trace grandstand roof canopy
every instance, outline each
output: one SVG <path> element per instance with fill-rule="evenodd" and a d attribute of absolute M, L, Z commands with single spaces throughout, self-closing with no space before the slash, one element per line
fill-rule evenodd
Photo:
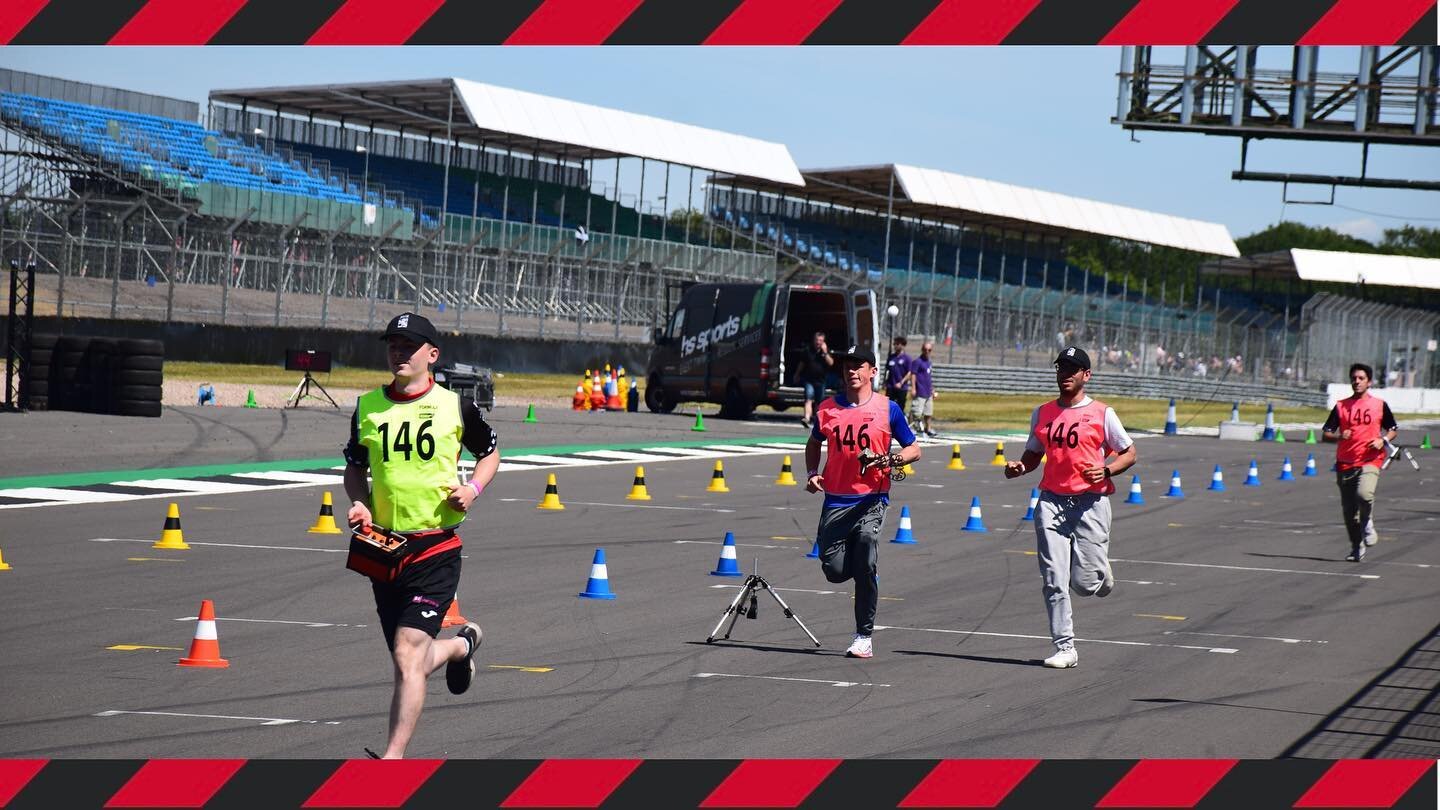
<path fill-rule="evenodd" d="M 1239 257 L 1240 253 L 1223 225 L 1150 212 L 1122 206 L 902 164 L 878 165 L 801 170 L 806 181 L 805 196 L 814 201 L 884 213 L 894 178 L 894 215 L 953 224 L 988 225 L 1062 237 L 1099 235 L 1223 256 Z M 738 188 L 795 196 L 794 189 L 744 178 L 716 177 L 711 182 L 723 187 L 734 181 Z"/>
<path fill-rule="evenodd" d="M 430 80 L 213 90 L 209 97 L 212 102 L 265 109 L 425 135 L 444 139 L 452 97 L 455 102 L 451 132 L 456 141 L 573 160 L 639 157 L 759 180 L 789 189 L 805 184 L 785 145 L 663 119 L 456 78 Z"/>
<path fill-rule="evenodd" d="M 1240 258 L 1208 262 L 1201 267 L 1201 272 L 1209 275 L 1252 276 L 1320 282 L 1331 282 L 1429 289 L 1440 289 L 1440 259 L 1396 255 L 1298 249 L 1289 249 Z"/>

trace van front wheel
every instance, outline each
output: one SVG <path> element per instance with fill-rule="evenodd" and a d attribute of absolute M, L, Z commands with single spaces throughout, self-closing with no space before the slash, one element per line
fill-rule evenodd
<path fill-rule="evenodd" d="M 658 381 L 653 379 L 647 382 L 644 396 L 647 409 L 653 413 L 672 413 L 677 404 L 673 398 L 669 397 Z"/>

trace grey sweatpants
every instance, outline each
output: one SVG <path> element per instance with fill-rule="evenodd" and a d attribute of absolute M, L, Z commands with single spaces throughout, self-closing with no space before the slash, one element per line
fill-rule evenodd
<path fill-rule="evenodd" d="M 1103 573 L 1108 563 L 1108 545 L 1112 513 L 1108 497 L 1096 494 L 1060 495 L 1041 490 L 1035 517 L 1038 559 L 1052 638 L 1057 650 L 1072 645 L 1074 640 L 1071 599 L 1071 588 L 1079 595 L 1093 596 L 1103 581 Z"/>
<path fill-rule="evenodd" d="M 1337 471 L 1336 475 L 1341 497 L 1343 519 L 1349 538 L 1352 550 L 1359 548 L 1370 528 L 1373 506 L 1380 473 L 1379 468 L 1374 466 L 1363 466 L 1342 471 Z"/>
<path fill-rule="evenodd" d="M 854 609 L 856 633 L 867 636 L 872 635 L 878 602 L 878 579 L 877 558 L 878 540 L 887 506 L 879 497 L 849 506 L 840 506 L 822 509 L 817 532 L 822 571 L 829 582 L 838 584 L 853 579 L 855 583 Z"/>

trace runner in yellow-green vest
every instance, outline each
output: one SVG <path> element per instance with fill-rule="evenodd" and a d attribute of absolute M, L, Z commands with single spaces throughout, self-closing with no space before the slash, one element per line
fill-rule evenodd
<path fill-rule="evenodd" d="M 416 313 L 404 313 L 391 320 L 382 338 L 387 341 L 389 366 L 395 377 L 389 385 L 359 397 L 345 454 L 345 487 L 351 502 L 348 523 L 368 530 L 372 523 L 406 536 L 411 550 L 392 582 L 371 581 L 377 612 L 393 658 L 395 678 L 385 758 L 402 758 L 424 706 L 426 678 L 445 665 L 448 689 L 457 695 L 467 691 L 475 672 L 475 655 L 483 635 L 479 626 L 468 622 L 452 639 L 436 640 L 444 617 L 458 589 L 461 565 L 459 525 L 498 469 L 497 436 L 473 401 L 435 385 L 429 369 L 439 358 L 439 334 L 428 320 Z M 470 450 L 477 460 L 471 479 L 461 484 L 457 475 L 461 447 Z"/>

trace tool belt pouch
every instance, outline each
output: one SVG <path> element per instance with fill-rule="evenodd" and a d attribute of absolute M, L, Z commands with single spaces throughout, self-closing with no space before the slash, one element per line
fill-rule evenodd
<path fill-rule="evenodd" d="M 415 553 L 415 544 L 405 537 L 372 524 L 369 532 L 353 526 L 346 567 L 377 582 L 389 583 L 394 581 L 404 566 L 405 561 Z"/>

